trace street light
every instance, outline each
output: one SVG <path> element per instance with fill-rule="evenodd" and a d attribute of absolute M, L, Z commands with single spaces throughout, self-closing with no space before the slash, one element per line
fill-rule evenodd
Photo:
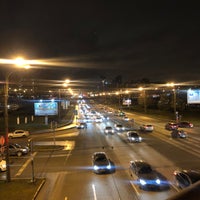
<path fill-rule="evenodd" d="M 60 114 L 61 104 L 61 90 L 59 87 L 58 92 L 59 92 L 59 96 L 58 109 L 58 120 L 60 123 L 60 118 L 61 112 Z M 68 87 L 68 84 L 69 86 L 70 80 L 68 79 L 66 79 L 63 84 L 63 87 Z"/>
<path fill-rule="evenodd" d="M 6 70 L 5 78 L 4 95 L 5 95 L 4 98 L 4 111 L 5 127 L 5 138 L 6 154 L 6 178 L 7 182 L 10 182 L 11 180 L 10 174 L 10 170 L 9 153 L 9 146 L 8 129 L 8 94 L 9 82 L 9 78 L 13 72 L 7 71 Z M 19 64 L 19 60 L 16 59 L 15 65 L 20 66 L 21 68 L 20 62 Z M 30 67 L 26 67 L 29 65 L 23 65 L 25 66 L 21 66 L 23 67 L 27 69 Z M 20 59 L 21 65 L 23 59 Z"/>
<path fill-rule="evenodd" d="M 175 85 L 172 81 L 171 83 L 167 83 L 168 88 L 169 87 L 173 87 L 172 91 L 173 89 L 173 104 L 174 114 L 177 122 L 178 120 L 178 113 L 176 109 L 176 100 L 177 102 L 176 97 L 176 90 Z"/>

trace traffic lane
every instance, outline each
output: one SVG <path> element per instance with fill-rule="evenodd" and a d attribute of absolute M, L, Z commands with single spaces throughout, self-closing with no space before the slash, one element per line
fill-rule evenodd
<path fill-rule="evenodd" d="M 104 137 L 108 143 L 108 147 L 112 147 L 112 151 L 111 148 L 105 148 L 107 153 L 112 159 L 115 164 L 116 168 L 116 171 L 123 169 L 122 171 L 127 172 L 128 175 L 128 169 L 130 160 L 139 159 L 149 160 L 150 163 L 154 163 L 153 161 L 149 159 L 150 155 L 153 155 L 153 159 L 157 160 L 157 167 L 158 165 L 160 170 L 161 168 L 162 170 L 162 174 L 166 175 L 169 180 L 172 178 L 172 173 L 174 168 L 176 168 L 173 163 L 166 159 L 152 148 L 150 147 L 145 143 L 127 143 L 127 140 L 121 139 L 117 134 L 113 135 L 108 135 Z M 139 191 L 136 192 L 140 195 L 139 196 L 144 193 L 148 198 L 159 199 L 160 199 L 160 195 L 166 198 L 173 194 L 177 192 L 173 187 L 168 191 L 161 191 L 161 193 L 153 193 L 153 194 L 139 190 Z M 128 178 L 125 174 L 123 178 L 124 181 L 131 180 L 130 175 Z M 174 166 L 171 168 L 166 169 L 166 166 Z M 151 195 L 156 195 L 154 196 L 148 196 L 148 194 Z M 160 166 L 159 166 L 161 161 L 162 165 Z M 102 130 L 101 134 L 104 135 Z M 119 133 L 119 135 L 123 134 L 124 133 Z"/>
<path fill-rule="evenodd" d="M 144 133 L 144 141 L 146 142 L 138 143 L 131 143 L 127 142 L 126 133 L 127 132 L 119 132 L 118 134 L 105 136 L 106 139 L 108 144 L 108 147 L 112 147 L 113 151 L 109 151 L 109 153 L 113 152 L 115 155 L 117 151 L 117 154 L 116 161 L 114 159 L 114 163 L 117 163 L 117 159 L 120 164 L 117 166 L 124 168 L 128 165 L 130 160 L 138 159 L 140 160 L 141 158 L 148 161 L 149 160 L 150 163 L 154 163 L 154 159 L 157 163 L 156 167 L 157 165 L 158 167 L 161 163 L 160 169 L 163 175 L 164 174 L 170 180 L 171 180 L 173 175 L 173 171 L 176 167 L 173 162 L 172 162 L 164 157 L 163 156 L 163 155 L 159 153 L 159 148 L 158 150 L 158 154 L 154 149 L 151 142 L 150 142 L 152 139 L 151 134 L 154 134 L 152 133 Z M 172 186 L 171 190 L 172 188 L 172 194 L 177 191 L 177 188 L 174 189 Z M 125 159 L 126 161 L 124 166 L 122 165 L 124 164 L 119 161 L 122 160 Z M 160 143 L 160 140 L 156 140 L 155 146 Z M 153 156 L 153 161 L 148 158 L 150 157 L 155 154 L 155 157 Z M 159 147 L 161 148 L 166 144 L 161 143 L 163 144 Z M 101 134 L 104 135 L 103 131 L 101 131 Z M 167 170 L 166 166 L 170 166 Z M 120 157 L 120 160 L 118 159 L 117 158 Z"/>
<path fill-rule="evenodd" d="M 84 197 L 88 200 L 88 194 L 90 194 L 91 187 L 86 185 L 94 183 L 93 177 L 99 176 L 93 173 L 92 160 L 91 161 L 92 156 L 95 151 L 102 151 L 102 146 L 108 146 L 98 133 L 95 133 L 94 128 L 93 131 L 80 130 L 80 135 L 76 139 L 76 148 L 71 152 L 71 156 L 67 160 L 65 168 L 66 176 L 67 181 L 62 182 L 62 180 L 56 181 L 55 188 L 59 189 L 58 193 L 56 189 L 52 191 L 48 198 L 51 199 L 52 196 L 54 197 L 52 199 L 60 199 L 66 197 L 71 197 L 68 199 L 79 199 L 80 197 Z M 114 185 L 115 185 L 113 181 L 112 174 L 108 174 L 104 177 L 110 177 L 108 182 L 107 178 L 102 184 L 100 188 L 103 188 L 104 199 L 108 199 L 112 196 L 116 196 L 119 200 L 117 189 L 113 189 Z M 127 187 L 124 186 L 126 190 L 123 192 L 126 196 L 122 199 L 133 199 L 132 196 L 135 193 L 132 191 L 131 198 L 126 197 L 129 195 L 131 191 L 126 191 Z M 52 168 L 52 164 L 49 163 L 56 159 L 52 157 L 48 163 L 45 167 L 45 169 Z M 70 188 L 75 186 L 75 191 L 71 190 Z M 99 196 L 101 192 L 96 191 L 98 196 Z M 79 185 L 80 181 L 83 180 L 83 183 Z M 98 185 L 100 180 L 96 180 Z M 66 195 L 62 193 L 68 191 Z M 69 186 L 64 186 L 69 183 Z M 93 188 L 97 187 L 94 184 Z M 120 192 L 122 189 L 122 187 L 120 187 Z M 61 163 L 57 161 L 55 163 Z M 61 178 L 65 175 L 65 172 Z M 84 185 L 87 188 L 83 188 Z M 38 196 L 43 196 L 42 194 Z M 91 199 L 95 198 L 93 196 Z M 62 188 L 61 191 L 59 188 Z M 75 179 L 75 183 L 73 182 Z M 72 187 L 72 183 L 74 183 L 73 185 Z M 62 197 L 58 196 L 61 195 Z M 78 198 L 77 196 L 78 193 Z"/>
<path fill-rule="evenodd" d="M 127 141 L 123 139 L 124 144 L 128 144 L 126 145 L 122 145 L 117 144 L 116 145 L 114 141 L 110 141 L 112 142 L 113 149 L 112 153 L 118 156 L 111 155 L 115 164 L 116 164 L 118 170 L 120 169 L 124 169 L 128 176 L 124 176 L 124 180 L 130 181 L 137 195 L 140 197 L 142 196 L 144 199 L 165 199 L 172 195 L 174 195 L 177 191 L 177 189 L 173 187 L 173 171 L 176 167 L 174 163 L 167 159 L 161 154 L 149 146 L 144 142 L 140 143 L 127 143 Z M 144 160 L 151 164 L 159 172 L 169 180 L 169 182 L 172 186 L 167 190 L 152 192 L 141 190 L 137 185 L 135 180 L 133 180 L 129 173 L 129 162 L 132 160 Z M 111 154 L 111 150 L 109 153 Z M 111 140 L 111 138 L 108 139 Z"/>
<path fill-rule="evenodd" d="M 95 174 L 91 171 L 81 171 L 77 172 L 77 171 L 73 173 L 63 174 L 62 175 L 58 180 L 56 186 L 53 193 L 52 192 L 53 197 L 49 199 L 67 199 L 76 200 L 78 199 L 89 200 L 89 199 L 94 200 L 99 199 L 97 200 L 114 199 L 122 199 L 131 200 L 138 199 L 132 191 L 132 189 L 126 182 L 119 186 L 120 182 L 120 180 L 122 179 L 113 181 L 113 175 L 111 174 L 105 174 L 99 175 Z"/>
<path fill-rule="evenodd" d="M 89 126 L 89 130 L 80 130 L 80 134 L 77 136 L 67 138 L 70 140 L 75 140 L 75 144 L 76 150 L 71 151 L 71 156 L 68 150 L 63 158 L 59 155 L 55 155 L 54 156 L 55 152 L 49 152 L 49 154 L 41 156 L 41 152 L 35 161 L 37 170 L 39 170 L 36 175 L 42 176 L 46 175 L 50 173 L 54 174 L 57 173 L 67 172 L 66 176 L 69 174 L 75 174 L 75 178 L 77 172 L 81 172 L 81 174 L 86 174 L 92 171 L 91 156 L 96 151 L 102 151 L 102 146 L 111 159 L 117 167 L 116 173 L 112 177 L 119 171 L 124 175 L 120 179 L 121 183 L 128 182 L 130 183 L 130 179 L 126 173 L 126 170 L 120 170 L 122 166 L 122 168 L 126 168 L 130 160 L 129 156 L 123 161 L 124 156 L 124 152 L 129 152 L 130 156 L 133 156 L 133 152 L 129 151 L 131 150 L 125 148 L 129 146 L 124 144 L 117 135 L 107 136 L 106 138 L 101 127 L 103 124 L 95 126 L 95 124 L 91 124 L 91 126 Z M 110 186 L 106 184 L 105 191 L 110 191 L 112 187 L 112 183 Z M 120 185 L 119 189 L 121 193 L 127 193 Z M 133 189 L 130 193 L 131 197 L 135 195 L 135 191 Z M 58 183 L 62 189 L 65 190 L 60 183 L 56 182 L 56 187 Z M 116 156 L 115 151 L 118 151 Z M 51 193 L 48 195 L 50 196 L 53 194 Z M 92 172 L 92 178 L 94 175 Z M 120 181 L 114 181 L 119 183 Z M 109 147 L 114 147 L 114 149 Z M 121 151 L 121 156 L 119 155 Z M 40 164 L 39 166 L 36 165 Z"/>

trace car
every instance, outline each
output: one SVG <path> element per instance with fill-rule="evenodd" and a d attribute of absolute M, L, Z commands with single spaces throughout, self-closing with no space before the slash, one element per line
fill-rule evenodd
<path fill-rule="evenodd" d="M 110 126 L 106 126 L 104 130 L 105 134 L 110 134 L 108 133 L 113 134 L 114 133 L 114 129 Z"/>
<path fill-rule="evenodd" d="M 9 155 L 12 156 L 16 156 L 20 157 L 21 156 L 29 153 L 29 147 L 27 146 L 23 146 L 19 144 L 15 143 L 10 143 L 9 146 Z"/>
<path fill-rule="evenodd" d="M 140 136 L 139 135 L 136 131 L 128 131 L 127 134 L 127 140 L 130 142 L 142 142 L 142 137 Z"/>
<path fill-rule="evenodd" d="M 174 173 L 173 173 L 176 184 L 179 188 L 183 189 L 197 182 L 198 181 L 200 181 L 200 171 L 196 170 L 186 170 L 182 169 L 184 170 L 175 170 Z"/>
<path fill-rule="evenodd" d="M 167 180 L 164 176 L 152 169 L 151 165 L 146 162 L 142 160 L 133 160 L 135 161 L 130 161 L 129 172 L 131 176 L 132 178 L 133 176 L 134 181 L 139 187 L 140 189 L 144 189 L 144 190 L 148 189 L 149 190 L 158 190 L 166 188 L 170 187 L 169 186 L 169 184 Z"/>
<path fill-rule="evenodd" d="M 122 111 L 115 111 L 114 115 L 116 116 L 123 117 L 125 116 L 125 113 Z"/>
<path fill-rule="evenodd" d="M 168 122 L 165 126 L 166 131 L 167 130 L 171 130 L 178 129 L 178 124 L 174 122 Z"/>
<path fill-rule="evenodd" d="M 130 120 L 129 117 L 125 116 L 123 118 L 124 121 L 129 121 Z"/>
<path fill-rule="evenodd" d="M 15 130 L 14 132 L 10 133 L 8 133 L 8 137 L 11 138 L 27 137 L 30 135 L 29 131 L 21 130 Z"/>
<path fill-rule="evenodd" d="M 195 126 L 191 123 L 186 121 L 180 121 L 182 122 L 178 122 L 178 127 L 183 128 L 192 128 Z"/>
<path fill-rule="evenodd" d="M 0 158 L 0 171 L 2 172 L 6 171 L 6 161 L 4 159 Z"/>
<path fill-rule="evenodd" d="M 140 130 L 146 132 L 152 132 L 154 130 L 154 126 L 150 124 L 143 124 L 140 126 Z"/>
<path fill-rule="evenodd" d="M 76 125 L 77 130 L 78 129 L 82 129 L 87 128 L 87 124 L 83 122 Z"/>
<path fill-rule="evenodd" d="M 99 123 L 97 122 L 103 122 L 103 119 L 100 117 L 96 117 L 95 122 Z"/>
<path fill-rule="evenodd" d="M 171 132 L 171 137 L 174 138 L 187 138 L 187 134 L 184 130 L 176 129 Z"/>
<path fill-rule="evenodd" d="M 110 159 L 108 159 L 106 153 L 104 152 L 95 152 L 92 157 L 93 169 L 94 173 L 98 174 L 105 173 L 110 173 L 112 170 L 112 165 L 110 161 Z"/>
<path fill-rule="evenodd" d="M 121 124 L 115 124 L 115 126 L 114 126 L 117 131 L 124 131 L 125 129 L 125 127 Z"/>

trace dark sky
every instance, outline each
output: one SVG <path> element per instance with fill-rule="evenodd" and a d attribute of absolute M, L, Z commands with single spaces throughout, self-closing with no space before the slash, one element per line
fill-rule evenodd
<path fill-rule="evenodd" d="M 30 76 L 35 76 L 35 78 L 48 78 L 61 79 L 67 76 L 74 79 L 98 79 L 101 75 L 111 79 L 118 75 L 122 75 L 123 80 L 135 80 L 143 78 L 147 78 L 151 80 L 176 81 L 184 81 L 199 80 L 200 68 L 200 8 L 192 1 L 181 1 L 171 0 L 153 1 L 147 0 L 133 1 L 93 0 L 89 1 L 85 0 L 73 1 L 65 0 L 61 1 L 25 0 L 0 0 L 0 58 L 11 58 L 17 55 L 23 55 L 28 59 L 53 59 L 64 63 L 62 67 L 57 66 L 53 67 L 43 67 L 43 69 L 34 69 Z"/>

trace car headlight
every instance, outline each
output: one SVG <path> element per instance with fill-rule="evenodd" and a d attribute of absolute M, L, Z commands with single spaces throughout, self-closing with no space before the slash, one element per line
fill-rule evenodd
<path fill-rule="evenodd" d="M 106 169 L 107 167 L 107 169 L 111 169 L 111 165 L 109 165 L 111 164 L 107 165 Z"/>
<path fill-rule="evenodd" d="M 146 185 L 146 181 L 142 179 L 139 180 L 141 185 Z"/>
<path fill-rule="evenodd" d="M 156 183 L 159 184 L 161 183 L 160 179 L 156 179 Z"/>
<path fill-rule="evenodd" d="M 98 170 L 100 168 L 96 165 L 94 165 L 94 170 Z"/>
<path fill-rule="evenodd" d="M 139 137 L 139 140 L 142 141 L 142 139 L 143 138 Z"/>

